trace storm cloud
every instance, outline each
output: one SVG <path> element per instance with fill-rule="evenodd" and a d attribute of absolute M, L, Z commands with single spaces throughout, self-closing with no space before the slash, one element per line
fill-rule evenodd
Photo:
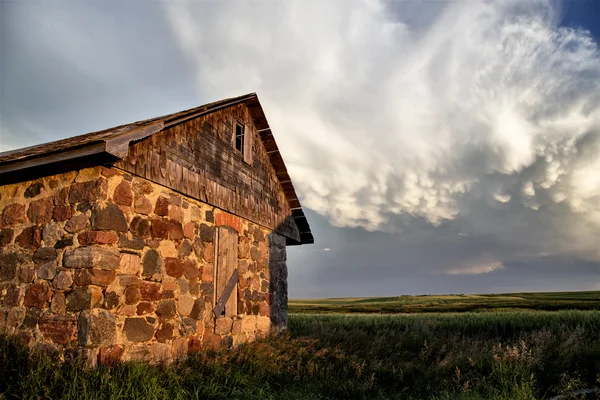
<path fill-rule="evenodd" d="M 0 145 L 4 150 L 171 112 L 225 97 L 257 91 L 302 202 L 308 213 L 317 244 L 289 250 L 290 286 L 292 296 L 363 295 L 439 292 L 538 290 L 599 288 L 600 274 L 600 52 L 590 32 L 560 25 L 561 2 L 548 1 L 399 2 L 346 0 L 340 1 L 241 2 L 214 3 L 191 1 L 131 3 L 63 3 L 2 6 L 2 131 Z"/>

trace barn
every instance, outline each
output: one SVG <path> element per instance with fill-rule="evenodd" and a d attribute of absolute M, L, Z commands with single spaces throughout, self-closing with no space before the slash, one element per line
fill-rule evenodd
<path fill-rule="evenodd" d="M 169 361 L 206 348 L 235 346 L 287 326 L 287 283 L 286 246 L 313 243 L 313 236 L 256 93 L 211 103 L 185 111 L 36 146 L 0 153 L 0 330 L 36 348 L 85 357 L 90 364 L 132 360 Z"/>

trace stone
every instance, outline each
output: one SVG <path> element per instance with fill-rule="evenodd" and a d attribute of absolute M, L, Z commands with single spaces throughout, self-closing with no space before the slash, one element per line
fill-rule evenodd
<path fill-rule="evenodd" d="M 94 286 L 90 286 L 89 285 L 88 290 L 89 291 L 91 296 L 90 301 L 90 308 L 92 308 L 101 307 L 104 302 L 103 289 L 99 287 Z"/>
<path fill-rule="evenodd" d="M 189 291 L 189 281 L 183 278 L 178 278 L 176 281 L 178 286 L 181 294 L 187 294 Z"/>
<path fill-rule="evenodd" d="M 173 300 L 164 300 L 160 302 L 160 303 L 157 307 L 155 312 L 158 316 L 162 318 L 167 319 L 174 317 L 177 313 L 175 301 Z"/>
<path fill-rule="evenodd" d="M 231 333 L 233 335 L 239 335 L 242 331 L 242 321 L 238 319 L 237 319 L 233 321 L 233 323 Z"/>
<path fill-rule="evenodd" d="M 130 230 L 134 236 L 144 238 L 149 237 L 150 233 L 150 223 L 146 219 L 139 216 L 135 216 L 132 220 L 130 224 Z"/>
<path fill-rule="evenodd" d="M 35 269 L 26 267 L 22 267 L 20 270 L 19 275 L 19 281 L 22 283 L 31 283 L 35 278 Z"/>
<path fill-rule="evenodd" d="M 171 356 L 170 344 L 160 343 L 155 343 L 150 346 L 150 352 L 154 361 L 159 362 L 166 362 L 170 360 Z"/>
<path fill-rule="evenodd" d="M 183 228 L 183 233 L 185 237 L 191 240 L 194 240 L 195 236 L 195 223 L 191 222 L 189 222 L 185 224 Z"/>
<path fill-rule="evenodd" d="M 194 260 L 190 259 L 186 259 L 184 263 L 184 276 L 188 279 L 193 280 L 197 279 L 199 275 L 199 271 Z"/>
<path fill-rule="evenodd" d="M 257 242 L 261 242 L 265 240 L 265 236 L 263 231 L 260 228 L 256 227 L 253 232 L 254 241 Z"/>
<path fill-rule="evenodd" d="M 84 202 L 91 202 L 105 199 L 108 186 L 106 178 L 99 178 L 101 179 L 84 182 L 79 182 L 71 185 L 69 193 L 69 198 L 68 200 L 70 204 L 74 204 Z"/>
<path fill-rule="evenodd" d="M 60 292 L 55 292 L 52 298 L 50 309 L 52 313 L 57 314 L 64 314 L 66 311 L 66 302 L 64 293 Z"/>
<path fill-rule="evenodd" d="M 17 267 L 21 265 L 25 260 L 25 255 L 20 253 L 12 252 L 4 254 L 0 253 L 0 281 L 10 281 L 16 278 Z"/>
<path fill-rule="evenodd" d="M 40 247 L 34 252 L 33 257 L 34 262 L 39 263 L 55 260 L 57 256 L 57 253 L 55 248 L 51 247 Z"/>
<path fill-rule="evenodd" d="M 93 205 L 88 202 L 82 202 L 76 205 L 76 211 L 82 213 L 87 214 L 88 211 L 91 210 L 92 206 Z"/>
<path fill-rule="evenodd" d="M 155 218 L 151 220 L 151 237 L 158 239 L 167 239 L 169 234 L 169 226 L 167 221 L 161 218 Z"/>
<path fill-rule="evenodd" d="M 107 231 L 88 231 L 78 234 L 78 241 L 80 246 L 88 246 L 94 244 L 116 244 L 119 238 L 115 232 Z"/>
<path fill-rule="evenodd" d="M 52 220 L 53 219 L 58 222 L 66 221 L 72 217 L 73 213 L 72 207 L 70 205 L 60 204 L 55 206 L 52 216 Z"/>
<path fill-rule="evenodd" d="M 76 285 L 81 286 L 93 285 L 104 286 L 108 286 L 115 280 L 116 276 L 115 272 L 111 270 L 91 269 L 80 269 L 75 271 L 75 276 L 74 281 Z"/>
<path fill-rule="evenodd" d="M 183 212 L 182 208 L 177 206 L 172 205 L 169 207 L 168 216 L 169 218 L 179 223 L 179 224 L 183 223 Z"/>
<path fill-rule="evenodd" d="M 35 308 L 28 308 L 26 311 L 25 317 L 23 321 L 23 327 L 25 327 L 34 330 L 39 321 L 39 318 L 41 314 L 42 310 Z"/>
<path fill-rule="evenodd" d="M 30 285 L 25 294 L 24 303 L 23 303 L 25 307 L 35 307 L 42 310 L 47 308 L 49 304 L 52 297 L 52 291 L 50 287 L 47 283 L 43 282 L 44 283 L 37 283 Z"/>
<path fill-rule="evenodd" d="M 188 344 L 189 339 L 187 338 L 177 338 L 173 340 L 171 348 L 171 353 L 174 359 L 180 359 L 184 358 L 187 354 Z"/>
<path fill-rule="evenodd" d="M 256 316 L 248 315 L 244 317 L 243 317 L 241 321 L 242 321 L 242 328 L 241 326 L 242 333 L 252 333 L 256 332 L 256 328 L 257 318 Z"/>
<path fill-rule="evenodd" d="M 125 232 L 129 229 L 123 211 L 116 204 L 110 203 L 96 203 L 92 209 L 91 224 L 93 230 L 112 230 L 121 232 Z"/>
<path fill-rule="evenodd" d="M 129 286 L 124 290 L 125 300 L 126 304 L 137 304 L 141 299 L 141 293 L 139 287 L 135 286 Z"/>
<path fill-rule="evenodd" d="M 231 318 L 227 317 L 220 317 L 216 319 L 215 332 L 216 334 L 223 335 L 227 335 L 231 333 L 232 325 L 233 322 Z"/>
<path fill-rule="evenodd" d="M 49 340 L 56 344 L 66 345 L 71 342 L 74 338 L 75 331 L 77 324 L 76 318 L 74 316 L 64 315 L 43 315 L 38 322 L 40 331 L 46 340 Z"/>
<path fill-rule="evenodd" d="M 207 328 L 205 328 L 202 336 L 202 340 L 203 346 L 204 346 L 211 349 L 219 349 L 221 346 L 221 336 L 220 336 L 216 334 L 211 330 Z"/>
<path fill-rule="evenodd" d="M 55 204 L 59 205 L 60 204 L 67 204 L 68 202 L 69 193 L 70 189 L 69 186 L 68 186 L 58 190 L 54 193 L 54 200 Z"/>
<path fill-rule="evenodd" d="M 132 254 L 124 253 L 121 256 L 120 263 L 119 272 L 123 274 L 127 274 L 136 275 L 141 272 L 142 266 L 140 256 Z"/>
<path fill-rule="evenodd" d="M 12 241 L 14 234 L 14 230 L 12 229 L 6 228 L 8 229 L 0 229 L 0 246 L 5 246 L 12 242 Z"/>
<path fill-rule="evenodd" d="M 58 270 L 58 267 L 55 262 L 51 261 L 52 262 L 47 262 L 42 264 L 38 264 L 37 268 L 36 269 L 36 276 L 41 279 L 50 280 L 52 280 L 56 274 Z"/>
<path fill-rule="evenodd" d="M 2 218 L 4 222 L 7 226 L 11 226 L 20 224 L 27 223 L 27 218 L 25 212 L 25 205 L 14 203 L 6 206 L 2 213 Z"/>
<path fill-rule="evenodd" d="M 23 248 L 32 250 L 35 249 L 41 245 L 41 231 L 39 227 L 35 226 L 31 226 L 24 229 L 16 238 L 14 242 Z"/>
<path fill-rule="evenodd" d="M 144 196 L 139 196 L 135 198 L 134 205 L 134 211 L 137 213 L 145 215 L 149 215 L 152 211 L 152 205 L 149 199 Z"/>
<path fill-rule="evenodd" d="M 139 250 L 143 250 L 146 244 L 143 238 L 135 237 L 129 239 L 126 234 L 120 234 L 119 236 L 118 247 L 120 248 L 139 251 Z"/>
<path fill-rule="evenodd" d="M 263 302 L 259 303 L 259 315 L 261 316 L 265 316 L 270 317 L 270 309 L 269 304 L 266 303 L 266 302 Z"/>
<path fill-rule="evenodd" d="M 151 183 L 145 180 L 137 178 L 133 178 L 133 190 L 136 195 L 142 195 L 149 194 L 153 193 L 153 188 Z"/>
<path fill-rule="evenodd" d="M 86 287 L 79 287 L 69 293 L 66 297 L 66 311 L 79 311 L 91 308 L 91 294 Z"/>
<path fill-rule="evenodd" d="M 204 261 L 211 263 L 214 261 L 215 251 L 214 245 L 211 243 L 207 243 L 204 248 L 202 258 L 203 256 Z"/>
<path fill-rule="evenodd" d="M 109 311 L 101 309 L 95 309 L 93 310 L 81 313 L 78 319 L 78 341 L 80 346 L 88 346 L 92 347 L 113 345 L 116 340 L 116 320 L 114 315 Z"/>
<path fill-rule="evenodd" d="M 63 256 L 63 265 L 68 268 L 95 268 L 109 270 L 114 270 L 118 268 L 120 264 L 120 253 L 116 249 L 109 247 L 89 246 L 87 247 L 80 247 L 73 250 L 66 250 Z"/>
<path fill-rule="evenodd" d="M 202 319 L 203 313 L 205 309 L 205 300 L 202 298 L 197 298 L 194 302 L 192 309 L 189 315 L 192 319 L 198 320 Z"/>
<path fill-rule="evenodd" d="M 127 206 L 131 206 L 133 199 L 133 194 L 131 190 L 131 184 L 124 179 L 120 184 L 115 187 L 113 197 L 114 202 L 120 205 Z"/>
<path fill-rule="evenodd" d="M 102 176 L 104 176 L 108 178 L 115 176 L 119 176 L 120 175 L 120 171 L 115 168 L 107 167 L 103 166 L 102 169 L 102 173 L 101 171 Z"/>
<path fill-rule="evenodd" d="M 119 296 L 116 292 L 112 291 L 107 291 L 104 297 L 104 302 L 105 300 L 104 307 L 107 309 L 111 310 L 115 308 L 119 305 L 120 301 L 120 297 Z"/>
<path fill-rule="evenodd" d="M 75 233 L 83 230 L 89 228 L 89 218 L 87 214 L 82 213 L 72 217 L 66 222 L 65 226 L 65 230 L 70 233 Z"/>
<path fill-rule="evenodd" d="M 156 333 L 155 336 L 158 342 L 164 343 L 165 342 L 173 338 L 173 333 L 174 327 L 172 324 L 168 323 L 164 323 Z"/>
<path fill-rule="evenodd" d="M 177 258 L 172 258 L 170 257 L 165 259 L 165 268 L 167 275 L 177 278 L 183 276 L 184 270 L 184 266 L 182 262 Z"/>
<path fill-rule="evenodd" d="M 208 222 L 213 223 L 215 222 L 214 218 L 214 214 L 212 210 L 207 210 L 205 213 L 205 220 Z"/>
<path fill-rule="evenodd" d="M 46 246 L 54 246 L 55 243 L 62 238 L 65 232 L 61 225 L 52 221 L 51 223 L 46 224 L 42 231 L 42 237 L 43 241 Z"/>
<path fill-rule="evenodd" d="M 238 241 L 238 258 L 241 259 L 245 259 L 249 257 L 250 248 L 250 244 L 248 238 L 244 236 L 239 236 Z"/>
<path fill-rule="evenodd" d="M 221 339 L 220 347 L 225 348 L 230 349 L 233 345 L 233 337 L 229 336 L 226 336 Z"/>
<path fill-rule="evenodd" d="M 54 244 L 54 248 L 56 249 L 60 249 L 74 245 L 73 244 L 73 238 L 71 237 L 66 237 L 64 238 L 59 240 Z"/>
<path fill-rule="evenodd" d="M 178 257 L 178 252 L 176 248 L 174 243 L 170 241 L 162 241 L 157 249 L 161 256 L 166 258 L 167 257 L 175 258 Z"/>
<path fill-rule="evenodd" d="M 119 285 L 123 287 L 133 285 L 138 285 L 142 282 L 140 278 L 134 275 L 119 275 Z"/>
<path fill-rule="evenodd" d="M 52 218 L 54 210 L 54 205 L 52 197 L 48 197 L 43 199 L 32 201 L 29 206 L 27 214 L 28 217 L 31 222 L 37 224 L 44 224 L 50 221 Z"/>
<path fill-rule="evenodd" d="M 20 287 L 16 285 L 9 285 L 6 290 L 6 293 L 2 299 L 2 302 L 3 306 L 8 307 L 15 307 L 19 305 L 20 289 Z"/>
<path fill-rule="evenodd" d="M 39 195 L 44 187 L 43 183 L 38 182 L 36 182 L 32 184 L 25 190 L 24 195 L 25 198 L 33 198 Z"/>
<path fill-rule="evenodd" d="M 257 261 L 260 259 L 260 252 L 257 247 L 252 247 L 250 251 L 250 253 L 252 260 Z"/>
<path fill-rule="evenodd" d="M 202 268 L 202 276 L 201 280 L 204 282 L 213 282 L 213 264 L 204 264 Z"/>
<path fill-rule="evenodd" d="M 142 274 L 145 276 L 152 276 L 156 274 L 160 274 L 162 271 L 162 267 L 164 264 L 162 257 L 159 255 L 158 251 L 151 249 L 146 252 L 143 258 L 143 270 Z"/>
<path fill-rule="evenodd" d="M 199 234 L 201 241 L 207 243 L 211 243 L 214 241 L 215 231 L 215 227 L 213 226 L 209 226 L 205 224 L 201 224 L 199 228 Z"/>
<path fill-rule="evenodd" d="M 162 295 L 160 292 L 160 286 L 157 284 L 146 282 L 142 282 L 139 287 L 141 295 L 141 301 L 157 301 L 161 299 Z"/>
<path fill-rule="evenodd" d="M 154 335 L 154 326 L 148 323 L 145 318 L 126 318 L 123 329 L 125 336 L 129 341 L 134 342 L 144 342 L 150 340 Z"/>
<path fill-rule="evenodd" d="M 137 315 L 139 315 L 150 314 L 154 312 L 154 308 L 151 303 L 147 302 L 139 302 L 137 306 L 136 311 Z"/>
<path fill-rule="evenodd" d="M 67 271 L 59 271 L 54 278 L 52 282 L 52 286 L 56 289 L 60 290 L 64 290 L 69 288 L 72 286 L 73 282 L 73 278 L 71 272 Z"/>
<path fill-rule="evenodd" d="M 192 251 L 192 244 L 187 240 L 183 240 L 179 246 L 178 251 L 178 257 L 180 258 L 184 258 L 190 256 Z"/>
<path fill-rule="evenodd" d="M 192 311 L 194 304 L 195 301 L 191 296 L 187 295 L 183 295 L 181 296 L 180 296 L 177 303 L 179 314 L 183 316 L 189 316 Z"/>
<path fill-rule="evenodd" d="M 112 345 L 110 346 L 105 346 L 100 348 L 98 354 L 98 364 L 109 366 L 114 365 L 120 363 L 124 352 L 124 347 L 119 345 Z"/>
<path fill-rule="evenodd" d="M 161 196 L 157 199 L 154 211 L 155 214 L 161 216 L 167 216 L 168 214 L 168 209 L 169 203 L 167 198 Z"/>

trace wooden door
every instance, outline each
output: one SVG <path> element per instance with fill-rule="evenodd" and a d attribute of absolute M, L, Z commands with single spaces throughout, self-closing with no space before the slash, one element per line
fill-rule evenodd
<path fill-rule="evenodd" d="M 224 293 L 227 294 L 226 288 L 235 272 L 235 276 L 237 279 L 237 256 L 238 234 L 233 228 L 222 226 L 217 228 L 216 241 L 215 276 L 215 305 Z M 216 316 L 217 317 L 224 315 L 229 316 L 237 315 L 237 281 L 234 287 L 233 287 L 225 304 L 225 308 L 221 314 Z"/>

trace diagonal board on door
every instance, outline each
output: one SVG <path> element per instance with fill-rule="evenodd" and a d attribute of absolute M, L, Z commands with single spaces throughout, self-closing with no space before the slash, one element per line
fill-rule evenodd
<path fill-rule="evenodd" d="M 238 232 L 231 228 L 226 226 L 221 226 L 217 228 L 216 235 L 215 280 L 215 317 L 237 315 L 237 258 Z"/>

